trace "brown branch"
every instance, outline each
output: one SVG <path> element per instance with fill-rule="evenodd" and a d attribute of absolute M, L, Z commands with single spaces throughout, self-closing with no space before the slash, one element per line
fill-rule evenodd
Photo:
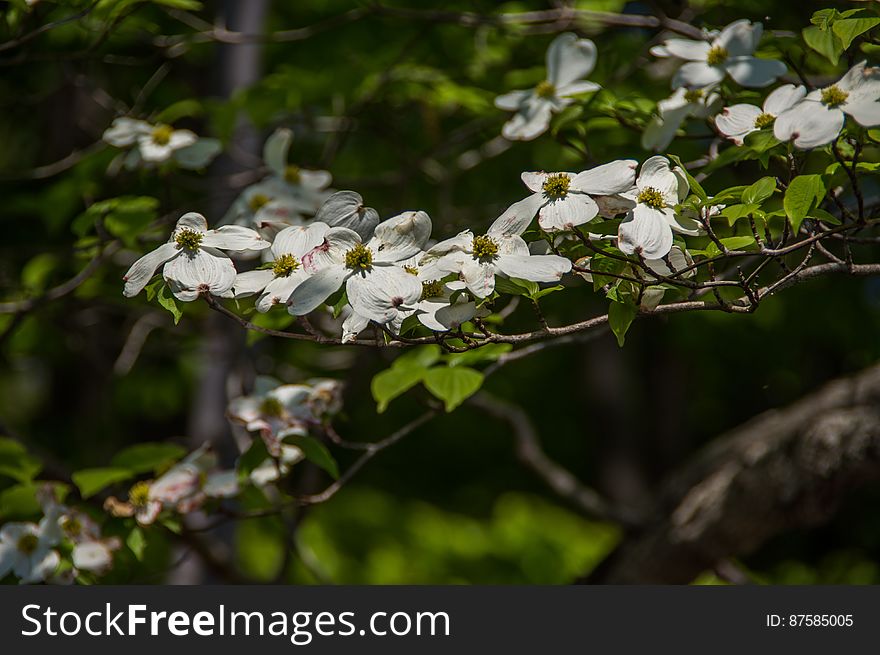
<path fill-rule="evenodd" d="M 791 530 L 819 525 L 831 518 L 848 491 L 880 479 L 880 364 L 859 374 L 833 382 L 784 409 L 769 411 L 717 439 L 663 484 L 654 513 L 655 521 L 642 531 L 629 535 L 603 564 L 584 581 L 598 583 L 685 583 L 729 558 L 749 554 L 772 537 Z"/>

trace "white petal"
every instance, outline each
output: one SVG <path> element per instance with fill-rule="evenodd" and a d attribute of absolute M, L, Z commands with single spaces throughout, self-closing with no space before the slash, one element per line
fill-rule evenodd
<path fill-rule="evenodd" d="M 288 306 L 289 313 L 296 315 L 304 315 L 309 313 L 319 306 L 340 287 L 351 272 L 342 265 L 337 264 L 325 267 L 301 283 L 291 295 Z"/>
<path fill-rule="evenodd" d="M 723 111 L 715 117 L 715 125 L 720 133 L 738 145 L 742 145 L 745 136 L 759 129 L 755 125 L 756 119 L 763 113 L 759 107 L 747 104 L 737 104 L 730 107 L 725 107 Z"/>
<path fill-rule="evenodd" d="M 536 282 L 556 282 L 566 273 L 571 270 L 571 260 L 555 255 L 503 255 L 498 257 L 496 263 L 498 270 L 509 276 Z"/>
<path fill-rule="evenodd" d="M 396 262 L 408 258 L 421 251 L 430 237 L 432 226 L 430 218 L 425 211 L 408 211 L 386 220 L 376 226 L 373 238 L 366 244 L 374 252 L 374 261 Z"/>
<path fill-rule="evenodd" d="M 357 336 L 369 325 L 369 319 L 352 310 L 342 323 L 342 341 L 348 343 L 353 342 L 357 340 Z"/>
<path fill-rule="evenodd" d="M 324 170 L 319 170 L 299 169 L 298 175 L 299 175 L 298 185 L 304 189 L 314 191 L 320 191 L 329 186 L 332 181 L 332 174 Z"/>
<path fill-rule="evenodd" d="M 446 303 L 430 303 L 436 306 L 425 313 L 418 315 L 419 321 L 428 328 L 435 331 L 443 331 L 457 328 L 474 317 L 476 313 L 476 307 L 474 301 L 463 301 L 450 304 Z M 420 306 L 424 306 L 428 303 L 420 303 Z"/>
<path fill-rule="evenodd" d="M 557 97 L 563 98 L 595 91 L 601 88 L 599 84 L 587 81 L 580 81 L 562 86 L 556 89 L 556 93 Z"/>
<path fill-rule="evenodd" d="M 188 130 L 175 130 L 169 138 L 168 145 L 173 151 L 194 145 L 198 139 L 197 135 Z"/>
<path fill-rule="evenodd" d="M 556 87 L 561 87 L 583 78 L 593 70 L 596 62 L 596 45 L 588 39 L 579 39 L 574 33 L 564 33 L 555 38 L 549 47 L 546 56 L 548 76 L 548 81 Z"/>
<path fill-rule="evenodd" d="M 751 55 L 756 48 L 761 37 L 763 28 L 761 23 L 751 24 L 747 19 L 741 19 L 730 24 L 723 29 L 712 45 L 724 48 L 730 57 L 746 55 Z"/>
<path fill-rule="evenodd" d="M 272 246 L 269 242 L 263 239 L 255 230 L 237 225 L 227 225 L 207 232 L 202 240 L 201 246 L 234 251 L 255 250 L 261 250 Z"/>
<path fill-rule="evenodd" d="M 175 234 L 178 230 L 185 229 L 192 230 L 203 233 L 207 232 L 207 222 L 204 216 L 196 212 L 188 212 L 182 216 L 177 222 L 175 226 Z"/>
<path fill-rule="evenodd" d="M 346 227 L 358 233 L 364 241 L 370 238 L 379 222 L 379 217 L 377 211 L 365 206 L 361 195 L 352 191 L 340 191 L 331 195 L 319 209 L 315 216 L 315 220 L 326 224 L 332 227 Z"/>
<path fill-rule="evenodd" d="M 491 236 L 503 236 L 520 235 L 527 229 L 544 200 L 542 194 L 537 193 L 511 205 L 492 223 L 487 232 Z"/>
<path fill-rule="evenodd" d="M 160 162 L 165 161 L 173 154 L 173 148 L 168 144 L 161 145 L 153 141 L 152 135 L 141 135 L 137 140 L 141 156 L 145 162 Z"/>
<path fill-rule="evenodd" d="M 780 86 L 774 90 L 768 95 L 763 104 L 763 111 L 773 116 L 777 116 L 802 100 L 806 94 L 806 88 L 802 85 L 785 84 Z"/>
<path fill-rule="evenodd" d="M 609 195 L 627 190 L 633 186 L 635 179 L 638 163 L 634 160 L 617 160 L 598 166 L 580 173 L 572 180 L 571 189 L 595 195 Z"/>
<path fill-rule="evenodd" d="M 292 131 L 286 128 L 280 128 L 275 130 L 272 134 L 266 141 L 263 148 L 263 160 L 267 167 L 280 177 L 284 176 L 288 159 L 288 155 L 294 136 Z"/>
<path fill-rule="evenodd" d="M 524 101 L 533 94 L 531 90 L 516 90 L 496 97 L 494 103 L 497 108 L 510 111 L 517 110 Z"/>
<path fill-rule="evenodd" d="M 576 226 L 592 220 L 598 213 L 598 207 L 593 199 L 588 195 L 575 192 L 570 192 L 563 198 L 550 201 L 541 208 L 539 214 L 539 224 L 545 231 L 558 231 L 569 230 Z"/>
<path fill-rule="evenodd" d="M 495 274 L 496 268 L 494 264 L 489 262 L 476 262 L 473 258 L 469 258 L 463 262 L 461 269 L 461 276 L 462 280 L 473 294 L 479 298 L 485 298 L 493 293 L 495 284 Z"/>
<path fill-rule="evenodd" d="M 732 78 L 741 86 L 755 88 L 765 87 L 787 72 L 787 66 L 781 61 L 757 58 L 749 56 L 730 58 L 725 64 L 725 68 Z"/>
<path fill-rule="evenodd" d="M 272 253 L 276 258 L 286 254 L 292 254 L 298 259 L 322 243 L 329 228 L 325 223 L 313 222 L 306 226 L 291 226 L 282 230 L 275 236 L 272 246 Z"/>
<path fill-rule="evenodd" d="M 197 170 L 206 167 L 222 150 L 222 144 L 218 139 L 208 138 L 200 138 L 193 144 L 179 149 L 174 152 L 174 158 L 181 167 L 191 170 Z"/>
<path fill-rule="evenodd" d="M 650 158 L 643 163 L 637 181 L 639 191 L 650 187 L 660 192 L 668 202 L 674 203 L 678 195 L 679 178 L 672 171 L 668 160 L 663 156 L 657 155 Z"/>
<path fill-rule="evenodd" d="M 199 249 L 194 252 L 181 251 L 180 255 L 166 264 L 163 270 L 164 279 L 174 282 L 183 290 L 203 292 L 207 291 L 214 295 L 221 295 L 231 290 L 235 282 L 237 273 L 232 260 L 219 251 L 211 249 Z"/>
<path fill-rule="evenodd" d="M 521 179 L 529 190 L 535 193 L 541 193 L 543 190 L 543 185 L 547 178 L 551 174 L 541 171 L 535 172 L 525 172 L 521 173 Z M 569 177 L 573 177 L 574 176 L 568 173 Z"/>
<path fill-rule="evenodd" d="M 551 115 L 553 108 L 553 103 L 541 98 L 534 98 L 530 101 L 526 101 L 517 112 L 502 128 L 502 136 L 509 140 L 532 140 L 547 130 L 549 126 Z"/>
<path fill-rule="evenodd" d="M 124 147 L 129 146 L 135 143 L 139 136 L 150 133 L 152 128 L 149 124 L 143 121 L 122 117 L 115 119 L 102 136 L 103 140 L 112 145 L 119 147 Z"/>
<path fill-rule="evenodd" d="M 45 551 L 37 550 L 30 558 L 30 569 L 27 574 L 21 576 L 21 581 L 28 583 L 43 581 L 47 579 L 57 568 L 60 562 L 60 556 L 55 550 Z"/>
<path fill-rule="evenodd" d="M 839 108 L 829 108 L 820 103 L 809 100 L 805 100 L 776 118 L 774 125 L 774 135 L 781 141 L 793 140 L 795 146 L 802 149 L 809 149 L 829 143 L 840 133 L 844 123 L 844 114 Z"/>
<path fill-rule="evenodd" d="M 599 209 L 599 214 L 605 218 L 613 218 L 628 211 L 634 207 L 635 203 L 632 199 L 618 194 L 593 197 Z"/>
<path fill-rule="evenodd" d="M 673 88 L 683 87 L 703 87 L 718 83 L 725 77 L 725 70 L 718 66 L 712 66 L 702 61 L 687 62 L 677 71 L 673 77 L 672 84 Z"/>
<path fill-rule="evenodd" d="M 688 108 L 682 108 L 676 111 L 667 112 L 660 116 L 654 116 L 646 126 L 642 134 L 641 143 L 644 149 L 656 152 L 663 151 L 673 140 L 688 112 Z"/>
<path fill-rule="evenodd" d="M 880 124 L 880 103 L 875 99 L 864 98 L 853 102 L 847 102 L 840 107 L 843 111 L 851 116 L 861 125 L 867 127 L 872 127 Z"/>
<path fill-rule="evenodd" d="M 76 568 L 90 571 L 99 572 L 106 570 L 112 565 L 112 554 L 109 548 L 103 543 L 96 541 L 92 541 L 78 544 L 74 549 L 72 555 L 72 559 L 73 563 Z"/>
<path fill-rule="evenodd" d="M 273 271 L 264 269 L 250 271 L 238 274 L 233 285 L 234 294 L 236 298 L 240 298 L 252 295 L 263 291 L 268 284 L 274 279 Z"/>
<path fill-rule="evenodd" d="M 362 316 L 383 324 L 395 319 L 400 308 L 412 308 L 418 301 L 422 292 L 422 286 L 417 277 L 395 266 L 374 266 L 370 273 L 357 273 L 348 278 L 346 286 L 349 301 L 354 311 Z"/>
<path fill-rule="evenodd" d="M 671 56 L 690 61 L 705 61 L 711 46 L 708 42 L 685 39 L 668 39 L 662 45 L 662 49 L 652 48 L 652 53 L 656 56 Z"/>
<path fill-rule="evenodd" d="M 639 250 L 646 259 L 660 259 L 668 253 L 673 243 L 673 234 L 664 213 L 644 205 L 639 204 L 631 211 L 620 225 L 618 231 L 618 248 L 626 254 L 632 254 Z"/>
<path fill-rule="evenodd" d="M 342 227 L 334 227 L 325 232 L 323 242 L 304 255 L 301 260 L 304 268 L 312 273 L 328 266 L 332 266 L 343 263 L 345 254 L 350 249 L 361 243 L 361 237 L 352 230 Z"/>
<path fill-rule="evenodd" d="M 866 67 L 866 61 L 861 61 L 852 67 L 837 84 L 840 89 L 846 91 L 850 94 L 850 101 L 867 98 L 875 101 L 880 95 L 880 70 L 876 67 Z"/>
<path fill-rule="evenodd" d="M 123 293 L 127 297 L 132 297 L 138 294 L 148 283 L 155 273 L 159 266 L 177 255 L 179 251 L 175 243 L 165 243 L 158 248 L 146 254 L 140 258 L 132 265 L 123 278 L 125 284 Z"/>
<path fill-rule="evenodd" d="M 263 294 L 258 300 L 256 304 L 257 310 L 264 313 L 270 310 L 273 306 L 287 303 L 295 289 L 310 276 L 302 270 L 292 272 L 289 276 L 284 276 L 272 279 L 266 286 Z"/>

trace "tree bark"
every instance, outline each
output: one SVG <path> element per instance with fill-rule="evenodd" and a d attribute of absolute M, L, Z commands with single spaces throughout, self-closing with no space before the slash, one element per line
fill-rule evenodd
<path fill-rule="evenodd" d="M 730 557 L 748 554 L 776 535 L 795 529 L 818 525 L 830 519 L 849 490 L 880 480 L 880 364 L 849 378 L 837 380 L 784 409 L 768 411 L 715 440 L 662 485 L 658 501 L 650 516 L 658 517 L 650 525 L 628 535 L 603 563 L 580 582 L 607 584 L 683 584 Z"/>

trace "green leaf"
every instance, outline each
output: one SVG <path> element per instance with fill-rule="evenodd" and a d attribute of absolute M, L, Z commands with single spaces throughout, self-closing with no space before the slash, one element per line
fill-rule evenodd
<path fill-rule="evenodd" d="M 26 518 L 41 512 L 40 504 L 37 499 L 37 487 L 29 483 L 12 486 L 0 493 L 0 518 Z"/>
<path fill-rule="evenodd" d="M 797 176 L 793 179 L 786 190 L 783 205 L 785 212 L 791 223 L 793 229 L 796 234 L 802 222 L 819 203 L 824 199 L 826 192 L 823 180 L 820 175 L 813 174 Z"/>
<path fill-rule="evenodd" d="M 622 259 L 609 257 L 600 254 L 596 254 L 590 258 L 590 263 L 589 267 L 592 272 L 593 284 L 594 291 L 597 291 L 607 284 L 613 284 L 618 278 L 602 275 L 599 273 L 612 273 L 619 276 L 627 265 Z"/>
<path fill-rule="evenodd" d="M 301 449 L 306 458 L 324 470 L 336 480 L 339 476 L 339 472 L 337 463 L 325 446 L 319 441 L 311 437 L 300 435 L 289 435 L 285 437 L 282 442 L 293 445 Z"/>
<path fill-rule="evenodd" d="M 135 556 L 138 561 L 143 561 L 144 553 L 147 544 L 145 536 L 142 530 L 136 526 L 129 534 L 126 539 L 126 544 Z"/>
<path fill-rule="evenodd" d="M 880 22 L 880 18 L 874 17 L 869 18 L 854 18 L 839 20 L 835 21 L 832 27 L 833 33 L 840 38 L 844 49 L 849 48 L 853 40 L 862 34 L 876 27 Z"/>
<path fill-rule="evenodd" d="M 424 377 L 424 384 L 430 393 L 444 402 L 446 411 L 451 412 L 470 396 L 481 388 L 484 377 L 481 372 L 464 366 L 456 366 L 454 367 L 436 367 L 428 370 Z"/>
<path fill-rule="evenodd" d="M 629 303 L 612 302 L 609 306 L 608 316 L 609 318 L 609 325 L 612 331 L 616 336 L 619 347 L 623 346 L 625 342 L 625 336 L 637 313 L 637 308 Z"/>
<path fill-rule="evenodd" d="M 510 344 L 489 344 L 460 353 L 453 353 L 448 355 L 446 359 L 449 366 L 472 365 L 498 360 L 501 356 L 510 351 L 514 347 Z"/>
<path fill-rule="evenodd" d="M 404 393 L 417 384 L 421 382 L 426 372 L 426 368 L 421 366 L 410 366 L 396 367 L 392 367 L 377 374 L 373 378 L 371 384 L 371 391 L 374 399 L 377 403 L 377 412 L 383 413 L 391 401 Z"/>
<path fill-rule="evenodd" d="M 687 169 L 682 163 L 679 157 L 670 154 L 669 157 L 683 172 L 690 186 L 691 191 L 695 193 L 704 204 L 709 201 L 707 194 L 697 180 L 689 173 Z"/>
<path fill-rule="evenodd" d="M 0 475 L 6 476 L 22 483 L 30 482 L 42 470 L 42 464 L 35 458 L 28 454 L 26 448 L 18 442 L 8 438 L 0 437 Z"/>
<path fill-rule="evenodd" d="M 730 226 L 732 226 L 740 219 L 754 213 L 759 207 L 759 205 L 753 203 L 751 204 L 738 204 L 725 207 L 720 213 L 727 218 Z"/>
<path fill-rule="evenodd" d="M 400 368 L 415 367 L 426 368 L 439 361 L 442 352 L 440 346 L 434 344 L 413 348 L 409 350 L 395 360 L 392 364 L 392 368 Z"/>
<path fill-rule="evenodd" d="M 155 472 L 163 470 L 180 459 L 186 454 L 186 450 L 177 444 L 165 443 L 143 443 L 126 448 L 115 455 L 111 461 L 112 467 L 127 469 L 135 473 Z"/>
<path fill-rule="evenodd" d="M 187 11 L 197 11 L 202 9 L 203 3 L 199 0 L 152 0 L 154 3 L 170 7 Z"/>
<path fill-rule="evenodd" d="M 160 112 L 155 119 L 155 123 L 162 123 L 171 124 L 184 117 L 196 117 L 204 114 L 204 108 L 202 104 L 199 100 L 192 98 L 177 101 Z"/>
<path fill-rule="evenodd" d="M 746 188 L 742 193 L 741 199 L 743 204 L 755 204 L 759 205 L 772 196 L 776 189 L 776 177 L 766 176 Z"/>
<path fill-rule="evenodd" d="M 102 468 L 96 468 L 84 469 L 73 473 L 71 477 L 79 490 L 82 497 L 86 499 L 94 495 L 109 485 L 124 481 L 131 478 L 136 474 L 127 468 L 107 467 Z"/>
<path fill-rule="evenodd" d="M 826 223 L 833 225 L 839 225 L 843 222 L 837 217 L 825 210 L 820 208 L 814 208 L 810 213 L 811 217 Z"/>
<path fill-rule="evenodd" d="M 177 325 L 182 315 L 182 313 L 177 304 L 176 300 L 170 292 L 167 286 L 163 283 L 158 289 L 157 300 L 160 305 L 161 306 L 171 313 L 174 319 L 174 324 Z"/>
<path fill-rule="evenodd" d="M 834 65 L 836 65 L 844 48 L 842 42 L 836 35 L 832 29 L 823 29 L 817 26 L 810 26 L 802 30 L 803 39 L 810 48 L 827 58 Z"/>

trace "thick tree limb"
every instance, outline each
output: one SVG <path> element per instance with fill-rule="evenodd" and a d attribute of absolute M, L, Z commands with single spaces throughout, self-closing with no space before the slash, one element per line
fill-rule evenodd
<path fill-rule="evenodd" d="M 624 539 L 614 553 L 584 581 L 595 583 L 688 583 L 703 571 L 732 556 L 748 554 L 774 536 L 793 529 L 819 525 L 832 517 L 845 494 L 851 489 L 880 480 L 880 364 L 850 378 L 837 380 L 786 408 L 768 411 L 713 442 L 664 485 L 655 509 L 656 522 Z"/>

